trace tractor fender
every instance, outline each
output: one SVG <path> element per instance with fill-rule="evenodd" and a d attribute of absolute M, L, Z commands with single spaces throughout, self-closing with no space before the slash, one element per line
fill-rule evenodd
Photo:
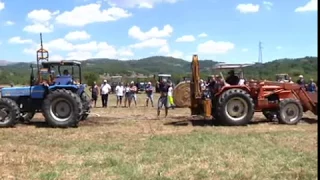
<path fill-rule="evenodd" d="M 77 85 L 52 85 L 54 86 L 50 86 L 49 89 L 50 91 L 54 91 L 58 89 L 64 89 L 69 90 L 75 93 L 76 93 L 79 88 Z"/>
<path fill-rule="evenodd" d="M 245 91 L 250 94 L 250 90 L 249 87 L 241 85 L 233 85 L 229 86 L 224 86 L 219 90 L 220 91 L 216 93 L 216 96 L 219 96 L 223 93 L 231 89 L 240 89 L 244 91 Z"/>

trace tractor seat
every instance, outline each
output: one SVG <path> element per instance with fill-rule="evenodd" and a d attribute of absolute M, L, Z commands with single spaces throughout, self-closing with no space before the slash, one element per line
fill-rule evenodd
<path fill-rule="evenodd" d="M 68 85 L 72 84 L 73 81 L 71 76 L 61 76 L 57 77 L 55 81 L 55 85 Z"/>

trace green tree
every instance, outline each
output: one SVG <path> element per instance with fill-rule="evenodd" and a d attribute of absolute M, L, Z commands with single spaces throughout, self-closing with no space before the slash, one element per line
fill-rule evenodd
<path fill-rule="evenodd" d="M 86 84 L 91 85 L 93 85 L 94 82 L 98 80 L 99 77 L 97 73 L 92 72 L 88 72 L 84 74 L 84 77 Z"/>

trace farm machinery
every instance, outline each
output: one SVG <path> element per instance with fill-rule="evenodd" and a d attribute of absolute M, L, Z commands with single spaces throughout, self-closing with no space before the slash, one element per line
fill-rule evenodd
<path fill-rule="evenodd" d="M 85 92 L 86 85 L 82 84 L 81 67 L 81 63 L 77 61 L 49 61 L 49 52 L 43 48 L 41 35 L 40 33 L 41 47 L 37 52 L 37 58 L 36 77 L 35 75 L 33 66 L 31 64 L 30 86 L 20 87 L 6 87 L 1 89 L 0 110 L 0 127 L 10 127 L 15 125 L 18 120 L 30 121 L 36 113 L 41 112 L 45 118 L 46 122 L 53 127 L 60 127 L 64 128 L 69 127 L 77 127 L 79 121 L 84 120 L 87 118 L 90 111 L 90 100 L 88 96 Z M 63 72 L 61 72 L 61 68 L 64 68 Z"/>
<path fill-rule="evenodd" d="M 207 119 L 212 119 L 220 124 L 233 126 L 236 125 L 247 125 L 253 118 L 254 112 L 262 112 L 269 120 L 275 117 L 278 119 L 279 123 L 292 125 L 298 123 L 302 118 L 304 112 L 310 111 L 317 115 L 317 93 L 309 93 L 307 92 L 297 84 L 266 81 L 263 82 L 253 81 L 249 83 L 240 85 L 235 85 L 225 84 L 214 91 L 211 90 L 203 92 L 200 87 L 200 76 L 198 55 L 194 55 L 191 63 L 192 75 L 191 81 L 189 84 L 189 91 L 191 115 L 202 115 Z M 187 83 L 183 86 L 187 89 Z"/>

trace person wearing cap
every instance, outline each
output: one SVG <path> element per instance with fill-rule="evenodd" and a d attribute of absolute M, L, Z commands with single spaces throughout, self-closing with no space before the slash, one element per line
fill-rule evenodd
<path fill-rule="evenodd" d="M 133 99 L 136 107 L 137 106 L 136 97 L 137 88 L 134 83 L 134 81 L 131 81 L 130 85 L 129 89 L 130 87 L 129 94 L 128 105 L 130 108 L 132 101 Z"/>
<path fill-rule="evenodd" d="M 148 107 L 149 101 L 150 99 L 151 106 L 154 107 L 153 98 L 153 87 L 151 83 L 152 82 L 148 82 L 145 89 L 146 95 L 147 95 L 146 100 L 146 107 Z"/>
<path fill-rule="evenodd" d="M 163 106 L 165 107 L 165 117 L 167 117 L 168 113 L 169 106 L 168 99 L 168 91 L 169 87 L 166 79 L 162 79 L 162 80 L 159 85 L 160 96 L 158 100 L 158 104 L 157 115 L 158 116 L 160 115 L 160 111 Z"/>
<path fill-rule="evenodd" d="M 108 103 L 108 96 L 111 91 L 111 87 L 107 82 L 107 80 L 104 80 L 102 85 L 101 86 L 101 95 L 102 103 L 102 107 L 107 107 Z"/>
<path fill-rule="evenodd" d="M 303 75 L 299 75 L 299 79 L 297 80 L 297 84 L 299 84 L 303 89 L 304 87 L 305 89 L 306 83 L 304 79 Z"/>

